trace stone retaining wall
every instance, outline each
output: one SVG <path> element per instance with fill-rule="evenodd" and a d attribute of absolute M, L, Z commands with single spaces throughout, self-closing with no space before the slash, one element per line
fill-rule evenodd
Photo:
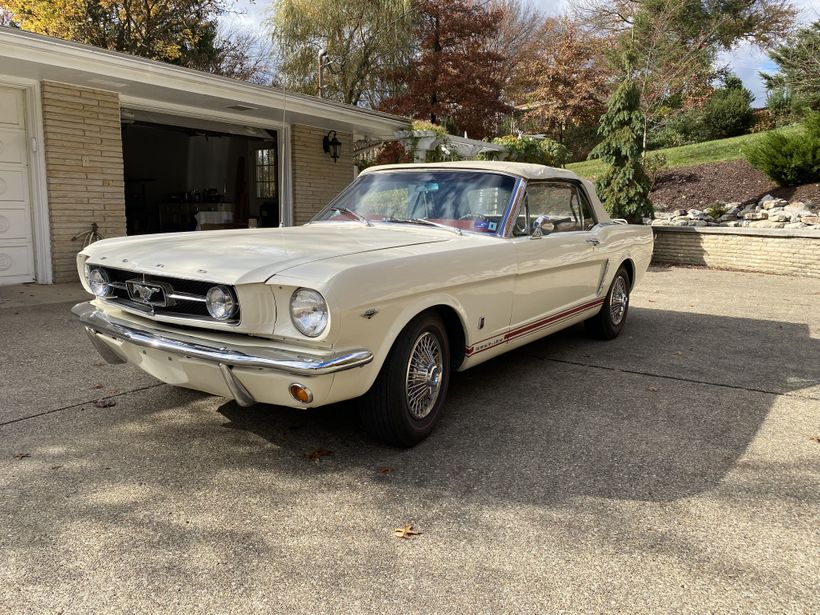
<path fill-rule="evenodd" d="M 696 265 L 719 268 L 820 278 L 820 229 L 807 230 L 700 227 L 674 227 L 654 226 L 655 244 L 652 263 L 665 264 Z"/>

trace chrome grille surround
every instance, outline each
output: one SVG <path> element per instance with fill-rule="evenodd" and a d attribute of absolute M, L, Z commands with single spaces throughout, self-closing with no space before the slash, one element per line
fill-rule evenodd
<path fill-rule="evenodd" d="M 103 299 L 130 311 L 147 316 L 164 316 L 197 320 L 211 323 L 238 324 L 241 318 L 241 305 L 231 320 L 217 320 L 210 315 L 206 306 L 206 295 L 209 289 L 215 286 L 224 286 L 229 289 L 238 303 L 235 289 L 231 286 L 218 283 L 133 272 L 104 266 L 92 265 L 92 267 L 102 269 L 108 277 L 112 293 Z M 134 300 L 129 292 L 129 286 L 133 287 L 140 284 L 153 285 L 163 288 L 164 305 L 152 304 Z"/>

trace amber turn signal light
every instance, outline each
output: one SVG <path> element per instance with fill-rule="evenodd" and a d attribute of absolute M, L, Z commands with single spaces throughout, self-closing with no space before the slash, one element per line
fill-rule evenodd
<path fill-rule="evenodd" d="M 311 403 L 313 400 L 313 394 L 308 388 L 303 385 L 296 383 L 294 383 L 289 386 L 289 391 L 292 397 L 296 400 L 302 403 Z"/>

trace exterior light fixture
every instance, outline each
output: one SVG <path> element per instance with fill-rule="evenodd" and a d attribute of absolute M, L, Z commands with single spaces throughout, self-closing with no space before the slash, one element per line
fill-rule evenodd
<path fill-rule="evenodd" d="M 338 140 L 336 131 L 330 130 L 327 135 L 323 137 L 323 150 L 336 162 L 340 156 L 341 148 L 342 143 Z"/>

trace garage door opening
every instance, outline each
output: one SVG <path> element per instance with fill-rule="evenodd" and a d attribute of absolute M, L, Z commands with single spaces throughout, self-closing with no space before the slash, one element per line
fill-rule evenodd
<path fill-rule="evenodd" d="M 124 111 L 122 124 L 127 230 L 128 235 L 151 233 L 238 228 L 253 226 L 277 226 L 279 222 L 279 208 L 277 132 L 189 119 L 178 119 L 172 123 L 153 121 L 157 117 L 146 113 Z"/>

